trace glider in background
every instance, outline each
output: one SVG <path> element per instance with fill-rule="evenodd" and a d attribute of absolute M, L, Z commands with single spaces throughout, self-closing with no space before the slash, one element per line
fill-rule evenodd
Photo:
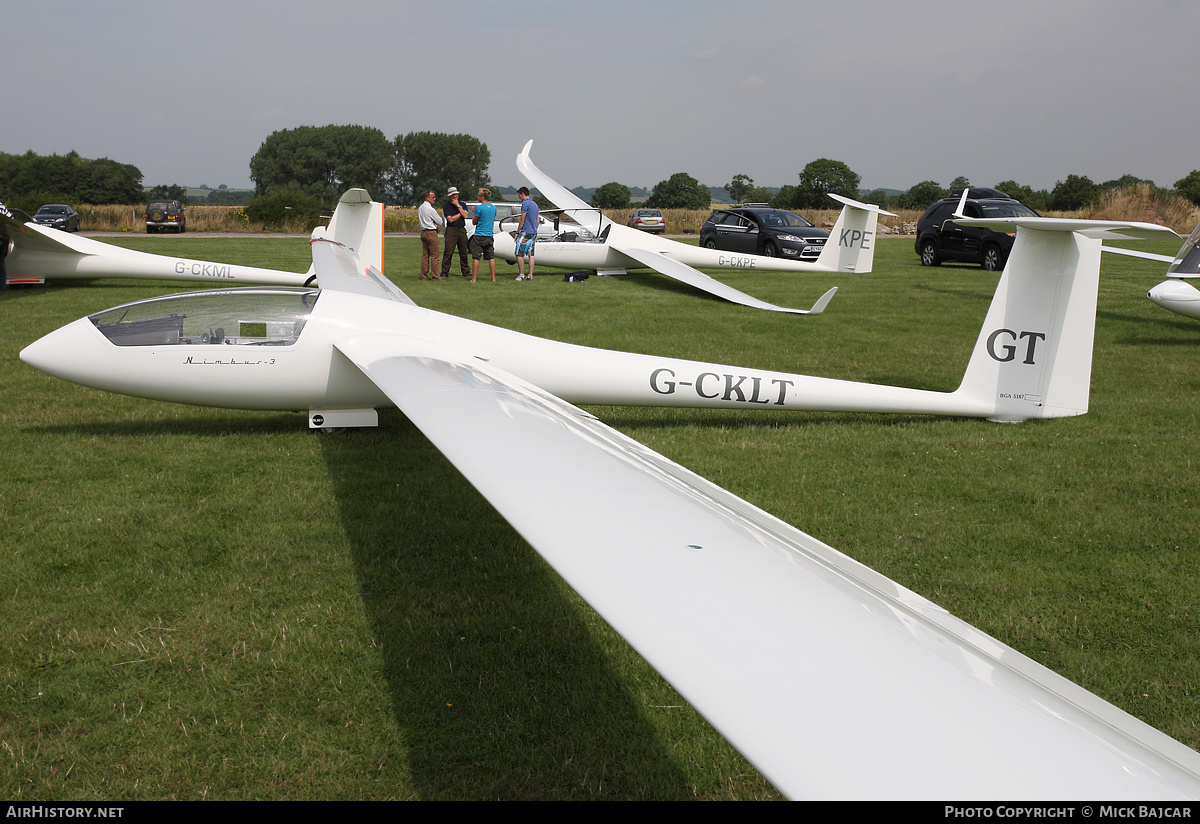
<path fill-rule="evenodd" d="M 752 297 L 698 271 L 695 267 L 741 271 L 831 272 L 871 272 L 878 215 L 885 214 L 878 207 L 831 194 L 844 205 L 826 245 L 816 261 L 806 262 L 702 248 L 646 233 L 611 221 L 536 167 L 528 157 L 533 141 L 529 141 L 517 159 L 518 169 L 541 194 L 588 231 L 590 237 L 581 234 L 573 240 L 537 241 L 536 256 L 539 264 L 564 268 L 594 270 L 603 275 L 623 274 L 630 269 L 648 268 L 731 302 L 754 308 L 799 314 L 816 314 L 824 310 L 837 287 L 826 292 L 809 311 L 781 307 Z M 515 262 L 515 240 L 505 232 L 495 237 L 496 256 Z"/>
<path fill-rule="evenodd" d="M 421 309 L 349 248 L 362 243 L 352 226 L 375 232 L 367 203 L 343 198 L 336 231 L 315 230 L 311 244 L 319 289 L 269 287 L 198 292 L 131 303 L 78 320 L 26 347 L 21 360 L 69 381 L 131 395 L 227 408 L 310 409 L 310 426 L 368 425 L 381 404 L 398 406 L 557 571 L 782 791 L 792 797 L 983 799 L 1200 798 L 1200 755 L 894 582 L 606 426 L 574 403 L 915 412 L 1018 420 L 1081 414 L 1087 410 L 1101 237 L 1154 237 L 1163 229 L 1145 224 L 1017 219 L 1005 223 L 1018 236 L 959 391 L 942 393 L 806 377 L 573 346 Z M 512 470 L 556 480 L 533 494 L 513 480 Z M 603 501 L 579 493 L 603 487 Z"/>
<path fill-rule="evenodd" d="M 216 286 L 254 284 L 303 285 L 311 275 L 222 263 L 170 257 L 135 251 L 29 222 L 24 223 L 0 213 L 0 243 L 12 243 L 5 262 L 7 285 L 31 285 L 43 283 L 47 280 L 107 278 L 156 279 L 202 282 Z"/>
<path fill-rule="evenodd" d="M 1107 246 L 1102 249 L 1108 252 L 1168 263 L 1167 280 L 1148 290 L 1147 296 L 1151 301 L 1165 309 L 1190 318 L 1200 319 L 1200 291 L 1188 281 L 1200 277 L 1200 225 L 1199 223 L 1185 241 L 1177 254 L 1173 257 Z"/>

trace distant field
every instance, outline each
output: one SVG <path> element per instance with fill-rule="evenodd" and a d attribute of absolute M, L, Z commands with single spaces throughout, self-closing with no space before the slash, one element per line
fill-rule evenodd
<path fill-rule="evenodd" d="M 400 413 L 385 410 L 379 429 L 326 437 L 308 433 L 304 415 L 193 408 L 118 397 L 56 381 L 18 362 L 21 347 L 78 316 L 181 287 L 165 282 L 99 282 L 0 293 L 6 329 L 0 341 L 0 424 L 5 432 L 0 511 L 0 796 L 9 800 L 519 798 L 773 798 L 774 790 L 561 581 Z M 1091 411 L 1086 416 L 1015 425 L 915 416 L 592 408 L 609 424 L 908 587 L 1190 746 L 1200 746 L 1200 523 L 1197 486 L 1200 324 L 1168 313 L 1144 299 L 1162 265 L 1105 255 L 1101 280 Z M 762 300 L 807 307 L 832 284 L 840 289 L 825 315 L 805 318 L 732 307 L 651 272 L 568 284 L 541 266 L 533 283 L 514 284 L 515 268 L 499 264 L 499 283 L 420 282 L 418 239 L 388 238 L 385 270 L 419 305 L 574 343 L 939 390 L 957 387 L 997 279 L 968 265 L 921 269 L 909 239 L 881 239 L 874 274 L 714 274 Z M 117 238 L 134 249 L 302 271 L 310 262 L 306 239 L 157 237 Z M 513 480 L 534 495 L 556 478 L 522 478 L 515 466 Z M 604 507 L 604 489 L 579 490 Z M 1173 254 L 1169 243 L 1135 248 Z"/>

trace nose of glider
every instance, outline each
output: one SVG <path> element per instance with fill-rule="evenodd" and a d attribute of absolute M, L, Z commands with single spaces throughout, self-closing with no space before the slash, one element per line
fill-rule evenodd
<path fill-rule="evenodd" d="M 51 332 L 24 348 L 19 356 L 23 362 L 43 372 L 76 383 L 88 384 L 86 377 L 94 366 L 91 362 L 98 347 L 94 327 L 90 320 L 83 318 Z"/>
<path fill-rule="evenodd" d="M 1184 280 L 1178 279 L 1170 279 L 1159 284 L 1148 291 L 1147 296 L 1151 301 L 1167 310 L 1192 318 L 1200 319 L 1200 291 Z"/>

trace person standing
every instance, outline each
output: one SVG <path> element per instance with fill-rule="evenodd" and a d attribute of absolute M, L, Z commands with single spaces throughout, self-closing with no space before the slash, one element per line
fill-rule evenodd
<path fill-rule="evenodd" d="M 539 221 L 539 208 L 530 195 L 528 188 L 522 187 L 518 189 L 522 218 L 516 244 L 516 261 L 518 266 L 519 274 L 517 281 L 532 280 L 535 260 L 534 251 Z M 528 274 L 525 273 L 525 261 L 528 261 Z"/>
<path fill-rule="evenodd" d="M 490 190 L 486 188 L 479 188 L 477 197 L 480 202 L 473 210 L 473 222 L 476 228 L 470 243 L 472 259 L 472 269 L 471 282 L 475 283 L 481 258 L 488 260 L 492 281 L 495 282 L 494 227 L 496 208 L 490 201 Z"/>
<path fill-rule="evenodd" d="M 442 279 L 438 274 L 438 238 L 437 227 L 445 223 L 445 219 L 439 214 L 432 204 L 436 198 L 435 192 L 427 189 L 422 203 L 418 209 L 418 217 L 421 229 L 422 253 L 420 268 L 420 279 L 425 280 L 431 279 L 438 280 Z"/>
<path fill-rule="evenodd" d="M 468 211 L 461 205 L 458 189 L 452 186 L 448 191 L 448 199 L 443 208 L 445 220 L 445 245 L 441 265 L 441 276 L 444 280 L 449 278 L 451 264 L 456 250 L 459 256 L 461 275 L 465 278 L 469 277 L 468 258 L 469 254 L 466 221 L 469 216 Z"/>

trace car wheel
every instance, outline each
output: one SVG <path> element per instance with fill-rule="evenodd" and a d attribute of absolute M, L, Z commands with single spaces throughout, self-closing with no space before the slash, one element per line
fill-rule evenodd
<path fill-rule="evenodd" d="M 988 245 L 984 250 L 982 262 L 982 268 L 987 271 L 993 272 L 1002 270 L 1004 265 L 1004 260 L 1000 248 L 994 245 Z"/>
<path fill-rule="evenodd" d="M 920 258 L 922 266 L 937 266 L 941 263 L 935 243 L 931 240 L 925 240 L 920 247 Z"/>
<path fill-rule="evenodd" d="M 717 247 L 714 239 L 710 238 L 703 243 L 704 247 L 711 250 L 715 250 Z"/>
<path fill-rule="evenodd" d="M 768 241 L 764 245 L 761 254 L 767 257 L 778 257 L 778 252 L 777 248 L 773 242 Z"/>

